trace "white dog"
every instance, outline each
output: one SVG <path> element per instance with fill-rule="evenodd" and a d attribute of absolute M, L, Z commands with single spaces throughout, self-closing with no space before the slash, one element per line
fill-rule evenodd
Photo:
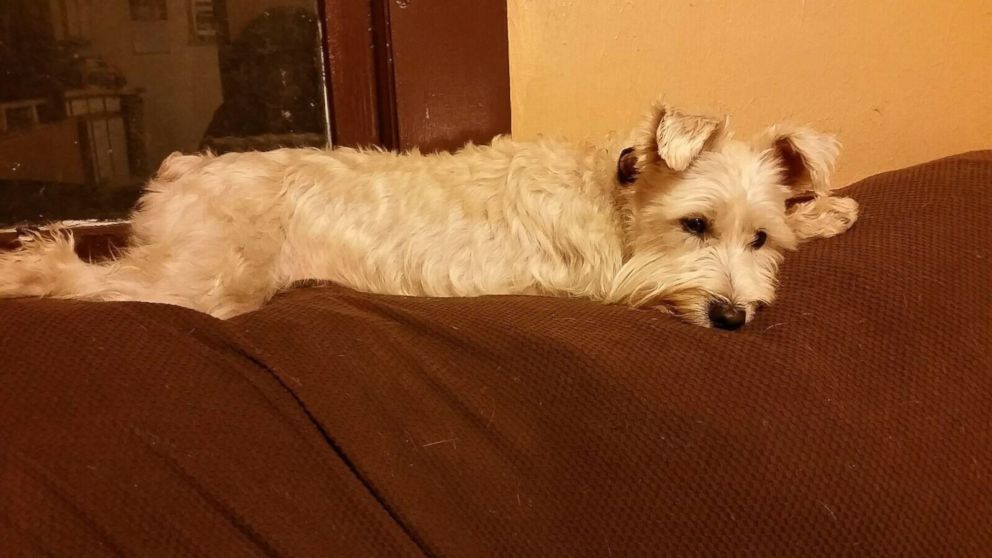
<path fill-rule="evenodd" d="M 257 309 L 278 291 L 301 279 L 329 280 L 357 290 L 383 294 L 445 297 L 514 294 L 586 297 L 607 302 L 664 308 L 697 325 L 736 329 L 752 318 L 758 306 L 772 302 L 782 251 L 794 249 L 800 241 L 842 233 L 856 221 L 857 205 L 852 199 L 828 197 L 828 178 L 839 148 L 834 138 L 803 128 L 776 126 L 749 143 L 733 139 L 725 120 L 693 115 L 658 103 L 626 149 L 575 145 L 544 140 L 526 144 L 499 137 L 486 147 L 469 145 L 454 154 L 397 153 L 342 148 L 329 150 L 285 149 L 268 152 L 169 156 L 148 186 L 131 219 L 133 234 L 128 248 L 114 261 L 88 264 L 75 255 L 71 234 L 33 235 L 16 251 L 0 255 L 0 297 L 45 296 L 109 301 L 134 300 L 176 304 L 226 318 Z M 786 200 L 809 188 L 817 197 L 787 211 Z"/>

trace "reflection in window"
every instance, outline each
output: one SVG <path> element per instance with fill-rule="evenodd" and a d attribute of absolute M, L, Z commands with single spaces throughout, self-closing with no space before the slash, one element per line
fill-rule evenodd
<path fill-rule="evenodd" d="M 325 102 L 321 73 L 320 35 L 314 0 L 1 0 L 0 5 L 0 226 L 60 219 L 114 218 L 126 216 L 148 177 L 170 152 L 266 150 L 284 146 L 324 146 L 327 142 Z"/>

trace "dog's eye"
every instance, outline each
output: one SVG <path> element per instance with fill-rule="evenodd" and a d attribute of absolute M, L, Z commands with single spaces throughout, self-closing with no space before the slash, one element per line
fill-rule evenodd
<path fill-rule="evenodd" d="M 708 228 L 708 223 L 704 218 L 695 217 L 691 218 L 685 218 L 681 220 L 681 224 L 684 230 L 698 236 L 705 234 Z"/>
<path fill-rule="evenodd" d="M 751 241 L 750 246 L 755 249 L 759 249 L 766 243 L 767 239 L 767 233 L 760 230 L 755 233 L 754 239 Z"/>

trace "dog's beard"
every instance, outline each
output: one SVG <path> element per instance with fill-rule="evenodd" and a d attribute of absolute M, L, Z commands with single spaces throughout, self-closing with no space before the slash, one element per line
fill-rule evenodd
<path fill-rule="evenodd" d="M 712 327 L 709 315 L 709 305 L 716 300 L 727 300 L 735 302 L 725 294 L 699 286 L 699 279 L 695 274 L 675 272 L 672 265 L 661 255 L 635 256 L 623 265 L 615 278 L 607 302 L 622 303 L 637 308 L 653 308 L 675 316 L 689 323 L 704 327 Z M 750 323 L 761 301 L 738 303 L 746 310 L 746 321 Z"/>
<path fill-rule="evenodd" d="M 705 318 L 705 308 L 707 297 L 711 295 L 705 290 L 692 285 L 692 277 L 675 271 L 670 260 L 659 254 L 646 255 L 635 255 L 623 265 L 615 277 L 607 301 L 617 303 L 623 303 L 635 308 L 654 307 L 682 317 L 697 324 L 696 314 Z"/>
<path fill-rule="evenodd" d="M 616 275 L 606 298 L 607 302 L 616 303 L 623 303 L 633 307 L 655 306 L 660 304 L 666 293 L 675 292 L 684 287 L 672 274 L 671 267 L 660 254 L 646 255 L 635 254 L 626 262 L 622 266 Z"/>
<path fill-rule="evenodd" d="M 709 302 L 714 296 L 703 289 L 693 288 L 685 288 L 680 290 L 670 291 L 661 296 L 652 306 L 665 311 L 692 324 L 705 327 L 711 326 L 707 311 Z"/>

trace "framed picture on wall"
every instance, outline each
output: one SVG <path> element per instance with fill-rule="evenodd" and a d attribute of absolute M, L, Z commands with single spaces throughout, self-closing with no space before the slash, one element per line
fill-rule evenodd
<path fill-rule="evenodd" d="M 165 21 L 168 19 L 167 0 L 128 0 L 130 17 L 131 21 Z"/>
<path fill-rule="evenodd" d="M 224 33 L 221 27 L 224 19 L 226 6 L 224 0 L 186 0 L 189 17 L 189 23 L 190 27 L 189 40 L 190 45 L 211 45 L 220 42 Z"/>
<path fill-rule="evenodd" d="M 167 0 L 128 0 L 131 23 L 132 42 L 133 52 L 137 54 L 158 54 L 167 53 L 171 51 L 169 36 Z"/>

